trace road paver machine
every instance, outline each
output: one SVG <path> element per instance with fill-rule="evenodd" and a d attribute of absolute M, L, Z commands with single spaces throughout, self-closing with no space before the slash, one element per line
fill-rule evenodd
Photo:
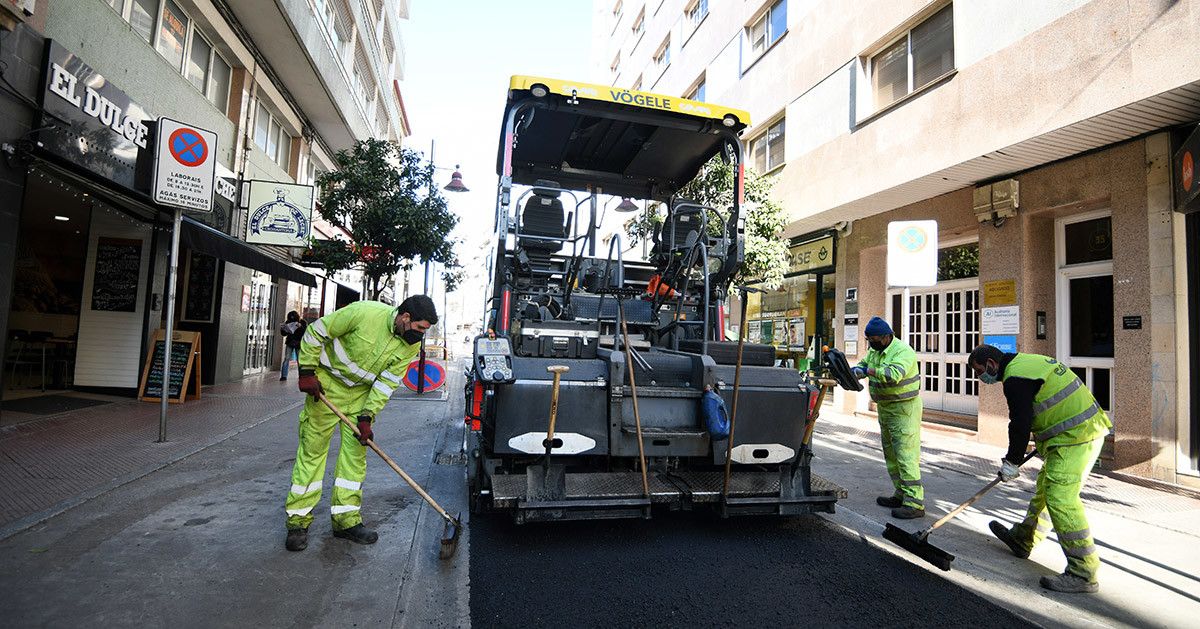
<path fill-rule="evenodd" d="M 545 78 L 517 76 L 511 79 L 497 159 L 499 181 L 494 244 L 483 334 L 476 338 L 465 390 L 469 492 L 474 512 L 508 512 L 518 521 L 646 517 L 657 511 L 714 508 L 724 515 L 832 512 L 844 490 L 810 471 L 812 426 L 821 394 L 801 371 L 776 366 L 773 347 L 727 340 L 724 313 L 733 275 L 743 260 L 743 146 L 739 136 L 749 123 L 747 112 L 680 98 Z M 620 230 L 606 230 L 605 218 L 630 217 L 605 208 L 621 198 L 663 203 L 667 211 L 646 260 L 625 260 Z M 731 208 L 708 207 L 677 194 L 714 155 L 733 165 L 735 191 Z M 733 441 L 724 433 L 732 410 Z"/>

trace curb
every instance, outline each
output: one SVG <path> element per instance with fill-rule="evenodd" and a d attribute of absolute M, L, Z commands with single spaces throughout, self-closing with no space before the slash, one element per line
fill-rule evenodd
<path fill-rule="evenodd" d="M 180 453 L 166 460 L 155 463 L 116 478 L 102 485 L 93 488 L 67 499 L 39 512 L 24 517 L 0 527 L 0 541 L 4 541 L 53 517 L 171 465 L 229 439 L 261 424 L 292 412 L 304 404 L 301 400 L 275 413 L 225 432 L 194 448 Z"/>

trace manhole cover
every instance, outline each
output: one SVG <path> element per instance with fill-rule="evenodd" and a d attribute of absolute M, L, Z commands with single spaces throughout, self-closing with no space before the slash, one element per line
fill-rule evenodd
<path fill-rule="evenodd" d="M 465 464 L 466 458 L 464 453 L 441 453 L 436 456 L 435 461 L 436 465 L 460 465 Z"/>

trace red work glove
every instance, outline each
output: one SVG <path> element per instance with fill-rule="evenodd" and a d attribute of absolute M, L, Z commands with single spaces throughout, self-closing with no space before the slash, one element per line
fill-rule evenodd
<path fill-rule="evenodd" d="M 302 392 L 315 397 L 319 396 L 323 391 L 322 387 L 316 375 L 315 370 L 309 369 L 300 369 L 299 374 L 298 389 Z"/>
<path fill-rule="evenodd" d="M 365 446 L 368 440 L 373 440 L 372 420 L 369 416 L 363 415 L 358 416 L 358 431 L 359 429 L 358 441 Z"/>

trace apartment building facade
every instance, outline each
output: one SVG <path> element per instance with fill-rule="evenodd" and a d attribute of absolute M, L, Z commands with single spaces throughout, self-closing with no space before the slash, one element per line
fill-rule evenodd
<path fill-rule="evenodd" d="M 296 264 L 301 248 L 249 243 L 248 181 L 278 186 L 311 185 L 318 173 L 334 168 L 333 154 L 368 136 L 398 140 L 409 132 L 398 85 L 405 58 L 399 28 L 408 16 L 407 0 L 40 0 L 3 36 L 6 89 L 0 99 L 6 157 L 0 178 L 4 196 L 0 213 L 0 323 L 6 332 L 0 351 L 7 361 L 2 390 L 20 398 L 34 389 L 69 389 L 126 394 L 136 391 L 151 337 L 165 324 L 164 298 L 172 213 L 149 197 L 144 169 L 147 134 L 157 118 L 168 117 L 215 133 L 216 180 L 213 213 L 183 212 L 175 329 L 201 333 L 202 382 L 223 383 L 279 366 L 278 326 L 287 310 L 306 309 L 309 316 L 323 314 L 359 296 L 352 277 L 330 278 Z M 332 227 L 316 223 L 313 236 L 333 236 Z"/>
<path fill-rule="evenodd" d="M 595 0 L 592 80 L 626 88 L 692 97 L 749 110 L 754 125 L 745 133 L 748 166 L 776 178 L 776 196 L 786 209 L 793 256 L 785 286 L 751 303 L 747 326 L 752 340 L 812 348 L 815 341 L 843 347 L 852 359 L 866 351 L 859 330 L 871 316 L 883 316 L 920 355 L 926 419 L 966 427 L 987 443 L 1006 440 L 1007 413 L 1001 391 L 979 387 L 965 363 L 970 348 L 984 340 L 1018 351 L 1055 355 L 1082 376 L 1116 424 L 1102 464 L 1129 474 L 1196 486 L 1200 449 L 1197 337 L 1200 246 L 1196 213 L 1185 213 L 1177 190 L 1187 170 L 1178 155 L 1200 118 L 1200 52 L 1188 44 L 1200 22 L 1200 1 L 1122 3 L 1109 0 L 836 2 L 817 0 Z M 887 285 L 888 223 L 936 219 L 940 279 L 930 288 Z M 838 392 L 835 402 L 847 411 L 871 412 L 867 396 Z"/>

